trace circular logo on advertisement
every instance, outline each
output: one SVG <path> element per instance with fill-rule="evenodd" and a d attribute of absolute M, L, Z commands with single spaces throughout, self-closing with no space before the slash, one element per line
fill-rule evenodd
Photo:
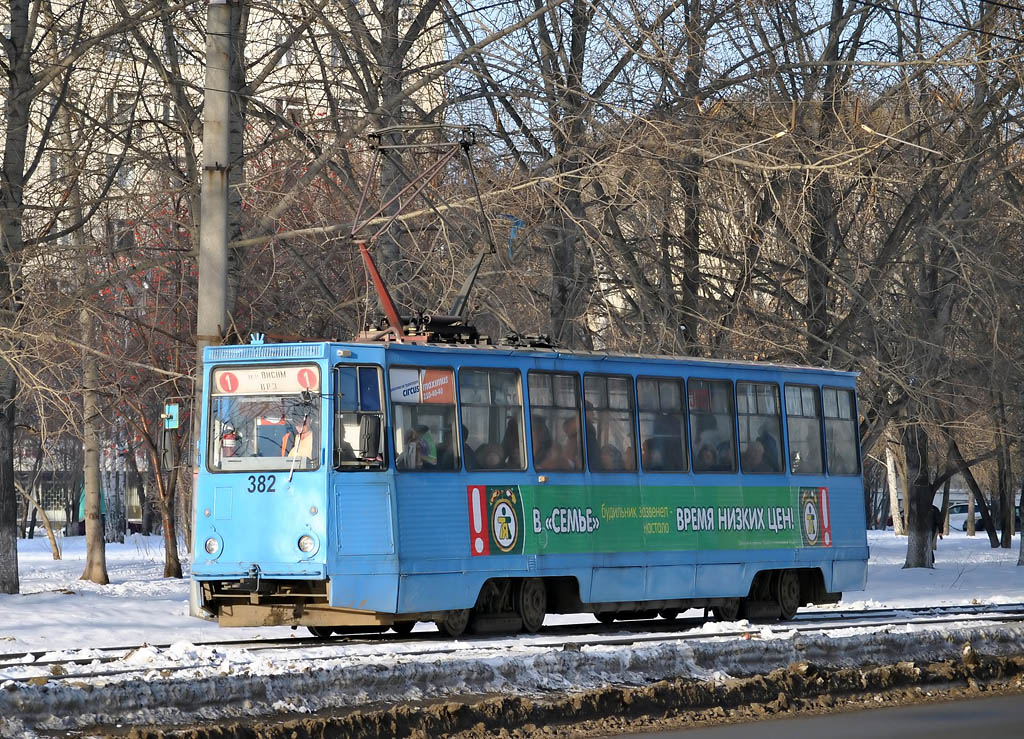
<path fill-rule="evenodd" d="M 804 503 L 803 510 L 803 527 L 805 536 L 808 542 L 813 544 L 818 540 L 819 534 L 819 524 L 817 508 L 813 501 L 809 500 Z"/>
<path fill-rule="evenodd" d="M 519 534 L 519 525 L 516 510 L 507 500 L 501 499 L 494 506 L 492 514 L 492 531 L 495 543 L 502 552 L 509 552 L 515 548 Z"/>

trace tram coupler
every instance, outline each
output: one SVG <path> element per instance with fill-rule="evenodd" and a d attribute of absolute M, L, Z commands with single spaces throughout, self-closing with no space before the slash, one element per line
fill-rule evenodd
<path fill-rule="evenodd" d="M 272 583 L 264 582 L 261 577 L 261 570 L 257 564 L 252 564 L 249 569 L 247 577 L 242 579 L 238 582 L 237 589 L 243 592 L 247 592 L 253 595 L 265 595 L 271 593 L 273 587 Z"/>

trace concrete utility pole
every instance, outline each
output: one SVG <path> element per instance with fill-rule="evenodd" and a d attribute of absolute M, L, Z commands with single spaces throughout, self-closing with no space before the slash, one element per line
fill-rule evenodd
<path fill-rule="evenodd" d="M 206 69 L 203 114 L 203 165 L 201 193 L 198 270 L 197 351 L 192 426 L 194 472 L 202 462 L 198 447 L 200 436 L 201 402 L 204 380 L 203 351 L 206 346 L 219 345 L 227 327 L 226 296 L 228 261 L 228 193 L 230 98 L 230 64 L 233 45 L 231 35 L 231 9 L 228 0 L 209 0 L 206 41 Z M 190 593 L 190 613 L 199 616 L 198 594 L 193 583 Z M 195 522 L 195 490 L 193 490 L 193 531 Z"/>

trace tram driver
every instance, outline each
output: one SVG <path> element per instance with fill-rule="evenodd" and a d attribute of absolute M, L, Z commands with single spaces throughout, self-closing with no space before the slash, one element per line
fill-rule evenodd
<path fill-rule="evenodd" d="M 284 434 L 281 445 L 281 456 L 300 458 L 313 458 L 314 433 L 308 416 L 304 416 L 295 422 L 290 430 Z"/>

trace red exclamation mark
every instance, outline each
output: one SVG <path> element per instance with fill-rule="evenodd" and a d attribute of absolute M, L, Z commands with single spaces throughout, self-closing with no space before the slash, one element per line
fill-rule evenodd
<path fill-rule="evenodd" d="M 822 524 L 822 542 L 824 546 L 828 547 L 832 546 L 831 525 L 829 507 L 828 488 L 819 488 L 821 518 Z"/>
<path fill-rule="evenodd" d="M 489 555 L 489 536 L 486 510 L 486 490 L 484 486 L 467 486 L 468 496 L 469 516 L 471 539 L 471 556 L 482 556 Z"/>

